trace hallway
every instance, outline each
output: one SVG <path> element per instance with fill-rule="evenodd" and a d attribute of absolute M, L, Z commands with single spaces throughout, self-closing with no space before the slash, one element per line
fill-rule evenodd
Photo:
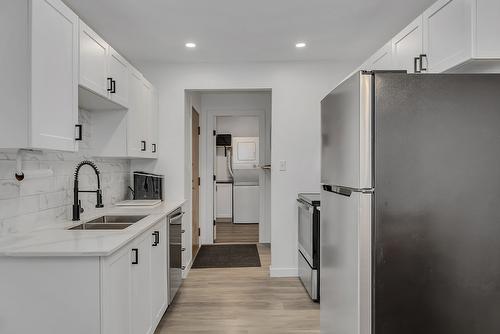
<path fill-rule="evenodd" d="M 218 219 L 216 224 L 217 228 L 215 243 L 259 243 L 259 224 L 234 224 L 230 221 L 226 221 L 223 219 Z"/>
<path fill-rule="evenodd" d="M 270 252 L 269 245 L 258 245 L 262 267 L 256 268 L 208 269 L 192 269 L 183 284 L 176 298 L 165 314 L 155 334 L 211 333 L 223 333 L 234 334 L 238 333 L 259 334 L 319 333 L 319 304 L 312 302 L 302 286 L 298 278 L 269 278 Z"/>

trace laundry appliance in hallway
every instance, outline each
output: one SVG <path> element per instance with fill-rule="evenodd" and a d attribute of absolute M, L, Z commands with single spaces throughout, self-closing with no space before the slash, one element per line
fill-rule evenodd
<path fill-rule="evenodd" d="M 259 223 L 260 211 L 260 193 L 259 178 L 260 174 L 259 159 L 259 137 L 233 137 L 229 134 L 218 134 L 216 141 L 217 143 L 216 152 L 216 219 L 229 220 L 236 224 L 241 223 L 247 224 L 252 223 Z"/>
<path fill-rule="evenodd" d="M 457 334 L 499 333 L 500 329 L 500 254 L 499 250 L 500 220 L 500 154 L 500 75 L 464 75 L 442 74 L 409 75 L 404 73 L 358 72 L 346 80 L 321 102 L 322 149 L 321 180 L 321 333 L 390 334 L 450 333 Z"/>

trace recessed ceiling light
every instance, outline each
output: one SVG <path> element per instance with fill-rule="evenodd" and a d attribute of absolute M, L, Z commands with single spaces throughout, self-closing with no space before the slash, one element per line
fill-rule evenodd
<path fill-rule="evenodd" d="M 302 48 L 306 47 L 306 43 L 304 42 L 299 42 L 295 44 L 296 48 Z"/>
<path fill-rule="evenodd" d="M 190 48 L 195 48 L 196 46 L 196 44 L 192 42 L 189 42 L 185 44 L 185 47 Z"/>

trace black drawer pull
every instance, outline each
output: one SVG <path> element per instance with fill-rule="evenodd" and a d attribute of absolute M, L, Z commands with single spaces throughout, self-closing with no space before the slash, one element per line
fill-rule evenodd
<path fill-rule="evenodd" d="M 155 238 L 153 243 L 152 246 L 157 246 L 160 242 L 160 235 L 159 231 L 154 231 L 152 234 Z"/>
<path fill-rule="evenodd" d="M 134 261 L 133 259 L 132 264 L 138 264 L 139 262 L 138 254 L 138 250 L 137 248 L 133 248 L 132 251 L 134 254 Z"/>

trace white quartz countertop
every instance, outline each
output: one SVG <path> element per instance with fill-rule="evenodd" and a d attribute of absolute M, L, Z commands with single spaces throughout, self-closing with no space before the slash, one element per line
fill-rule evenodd
<path fill-rule="evenodd" d="M 161 219 L 183 205 L 186 201 L 172 201 L 155 206 L 145 207 L 138 206 L 130 207 L 115 207 L 101 209 L 93 216 L 78 222 L 69 221 L 27 233 L 12 234 L 4 237 L 0 237 L 0 257 L 39 257 L 62 256 L 107 256 L 113 253 L 146 231 Z M 147 215 L 147 217 L 122 230 L 68 230 L 68 228 L 104 215 Z"/>

